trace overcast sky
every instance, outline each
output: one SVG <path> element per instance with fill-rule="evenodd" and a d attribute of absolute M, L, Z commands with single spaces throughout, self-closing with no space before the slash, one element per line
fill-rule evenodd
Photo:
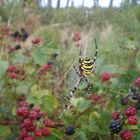
<path fill-rule="evenodd" d="M 104 7 L 108 7 L 110 0 L 99 0 L 99 2 L 100 6 Z M 93 6 L 93 0 L 85 0 L 84 5 L 84 6 L 89 7 Z M 74 5 L 77 6 L 81 6 L 82 2 L 82 0 L 73 0 L 74 1 Z M 114 0 L 113 5 L 114 6 L 119 6 L 122 1 L 123 0 Z M 61 7 L 65 6 L 67 1 L 68 0 L 61 0 Z M 57 0 L 52 0 L 53 4 L 53 7 L 57 6 L 56 5 Z M 46 0 L 46 4 L 47 4 L 47 0 Z M 69 0 L 71 1 L 73 1 L 71 0 Z"/>

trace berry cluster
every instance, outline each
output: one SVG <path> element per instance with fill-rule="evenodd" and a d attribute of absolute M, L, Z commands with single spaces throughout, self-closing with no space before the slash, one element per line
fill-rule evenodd
<path fill-rule="evenodd" d="M 102 98 L 102 96 L 100 96 L 95 93 L 94 93 L 87 98 L 93 101 L 92 102 L 95 104 L 99 102 Z"/>
<path fill-rule="evenodd" d="M 18 30 L 11 34 L 11 35 L 15 41 L 22 41 L 20 40 L 25 41 L 26 41 L 29 36 L 28 32 L 23 28 L 21 28 L 18 32 Z"/>
<path fill-rule="evenodd" d="M 122 98 L 121 101 L 122 105 L 132 104 L 132 105 L 136 107 L 137 111 L 138 110 L 140 109 L 140 94 L 139 96 L 138 91 L 139 85 L 138 84 L 139 78 L 137 78 L 134 83 L 130 88 L 130 94 L 126 96 L 128 97 L 126 97 Z"/>
<path fill-rule="evenodd" d="M 112 117 L 113 121 L 111 123 L 110 127 L 110 131 L 113 133 L 120 134 L 121 139 L 124 140 L 132 140 L 132 137 L 133 135 L 131 130 L 123 130 L 124 125 L 137 125 L 138 121 L 138 119 L 136 115 L 136 111 L 137 112 L 135 108 L 136 107 L 130 106 L 125 110 L 125 111 L 121 113 L 122 112 L 114 112 L 112 113 Z"/>
<path fill-rule="evenodd" d="M 53 63 L 52 62 L 48 62 L 46 65 L 41 67 L 39 73 L 39 79 L 43 79 L 47 80 L 49 79 L 44 77 L 47 73 L 47 71 L 52 69 L 53 67 Z"/>
<path fill-rule="evenodd" d="M 90 97 L 89 95 L 87 99 L 91 100 L 94 105 L 98 104 L 102 106 L 106 106 L 108 102 L 107 101 L 106 97 L 104 96 L 99 95 L 95 93 L 91 94 Z"/>
<path fill-rule="evenodd" d="M 47 136 L 51 135 L 51 129 L 50 129 L 54 124 L 51 119 L 46 118 L 46 112 L 41 112 L 39 108 L 34 106 L 34 104 L 30 104 L 26 101 L 26 97 L 24 95 L 20 97 L 19 106 L 16 113 L 19 119 L 19 127 L 20 131 L 19 136 L 17 139 L 18 140 L 35 140 L 36 138 L 44 136 L 45 137 L 49 137 Z M 38 123 L 37 123 L 39 120 L 40 124 Z M 39 126 L 37 125 L 39 124 Z"/>
<path fill-rule="evenodd" d="M 138 124 L 138 118 L 137 113 L 140 108 L 140 95 L 138 93 L 138 89 L 140 85 L 140 78 L 137 78 L 134 82 L 132 86 L 130 88 L 130 94 L 126 95 L 128 96 L 121 99 L 122 106 L 123 105 L 128 105 L 128 107 L 126 107 L 126 109 L 120 112 L 113 112 L 112 115 L 113 122 L 111 124 L 110 128 L 111 132 L 115 133 L 119 133 L 122 140 L 132 140 L 133 135 L 132 130 L 134 130 L 138 127 L 130 127 L 132 126 L 137 126 Z M 128 130 L 123 130 L 121 131 L 122 128 L 129 128 L 129 130 L 127 129 Z M 125 127 L 125 126 L 129 126 L 129 127 Z M 122 126 L 122 127 L 119 126 L 123 125 Z"/>
<path fill-rule="evenodd" d="M 7 70 L 8 75 L 11 79 L 24 80 L 26 77 L 25 71 L 20 67 L 15 66 L 11 65 L 10 65 Z"/>

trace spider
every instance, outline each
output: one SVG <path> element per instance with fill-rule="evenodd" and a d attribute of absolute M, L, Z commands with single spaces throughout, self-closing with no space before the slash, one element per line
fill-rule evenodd
<path fill-rule="evenodd" d="M 63 113 L 70 108 L 72 102 L 72 98 L 76 92 L 78 85 L 83 81 L 85 81 L 86 82 L 88 86 L 88 90 L 91 90 L 92 86 L 91 82 L 90 84 L 87 78 L 88 75 L 95 74 L 96 70 L 96 61 L 98 50 L 96 39 L 95 40 L 95 47 L 96 49 L 95 54 L 93 59 L 91 59 L 88 57 L 82 58 L 82 53 L 80 48 L 79 61 L 79 71 L 77 70 L 75 66 L 74 67 L 76 73 L 79 77 L 79 79 L 73 88 L 70 92 L 65 98 L 66 100 L 70 102 L 70 104 L 64 109 L 62 113 Z"/>
<path fill-rule="evenodd" d="M 96 70 L 96 60 L 98 51 L 96 39 L 95 40 L 95 45 L 96 49 L 95 54 L 93 60 L 88 57 L 86 57 L 82 59 L 82 54 L 80 49 L 79 62 L 79 72 L 75 67 L 74 65 L 74 67 L 75 71 L 79 77 L 79 81 L 78 82 L 73 88 L 70 93 L 66 96 L 66 100 L 69 100 L 69 102 L 75 93 L 79 84 L 81 81 L 85 81 L 88 85 L 88 90 L 90 90 L 92 85 L 91 85 L 86 77 L 87 76 L 93 74 L 95 74 Z"/>

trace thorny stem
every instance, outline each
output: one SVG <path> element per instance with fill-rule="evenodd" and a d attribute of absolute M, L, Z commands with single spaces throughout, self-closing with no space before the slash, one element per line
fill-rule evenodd
<path fill-rule="evenodd" d="M 94 106 L 99 104 L 103 102 L 105 100 L 103 99 L 101 100 L 97 103 L 93 104 L 87 108 L 87 109 L 80 113 L 79 113 L 75 119 L 75 121 L 81 116 L 88 112 L 89 111 L 94 108 Z"/>
<path fill-rule="evenodd" d="M 98 136 L 99 140 L 102 140 L 102 136 L 101 138 L 100 134 L 96 135 Z"/>
<path fill-rule="evenodd" d="M 131 56 L 130 63 L 129 67 L 131 68 L 135 67 L 135 62 L 137 54 L 139 49 L 137 48 L 135 48 L 132 52 Z"/>
<path fill-rule="evenodd" d="M 19 121 L 7 120 L 3 120 L 5 119 L 1 120 L 0 121 L 0 125 L 20 125 L 20 122 Z M 50 127 L 52 128 L 56 128 L 63 127 L 65 125 L 61 122 L 56 122 Z"/>
<path fill-rule="evenodd" d="M 111 140 L 114 140 L 114 135 L 115 134 L 111 133 Z"/>

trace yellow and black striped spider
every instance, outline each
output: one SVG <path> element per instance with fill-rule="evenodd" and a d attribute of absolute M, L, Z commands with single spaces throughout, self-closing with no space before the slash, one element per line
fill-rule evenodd
<path fill-rule="evenodd" d="M 96 61 L 98 50 L 96 39 L 95 40 L 95 45 L 96 49 L 95 54 L 93 59 L 91 59 L 88 57 L 82 58 L 82 54 L 80 49 L 79 62 L 79 72 L 75 67 L 74 65 L 74 67 L 75 71 L 79 77 L 79 79 L 73 88 L 70 92 L 66 97 L 66 100 L 70 102 L 70 104 L 64 109 L 62 113 L 69 109 L 71 105 L 72 101 L 72 98 L 73 96 L 76 92 L 78 85 L 82 82 L 80 81 L 84 81 L 86 82 L 88 86 L 88 90 L 90 90 L 92 88 L 92 84 L 90 84 L 87 78 L 86 79 L 87 75 L 95 74 L 96 68 Z"/>

